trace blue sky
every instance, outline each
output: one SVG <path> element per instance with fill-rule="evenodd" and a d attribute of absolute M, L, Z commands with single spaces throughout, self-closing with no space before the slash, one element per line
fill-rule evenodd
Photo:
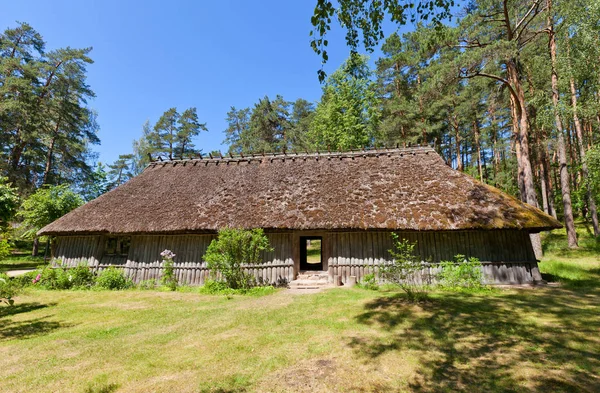
<path fill-rule="evenodd" d="M 175 106 L 181 111 L 189 107 L 197 107 L 200 120 L 207 123 L 209 130 L 196 140 L 196 145 L 205 152 L 218 149 L 225 151 L 227 147 L 223 145 L 226 113 L 232 105 L 239 108 L 251 106 L 265 95 L 272 97 L 279 94 L 289 101 L 299 98 L 317 102 L 322 91 L 316 74 L 321 60 L 309 47 L 310 18 L 317 0 L 285 1 L 160 1 L 72 0 L 38 1 L 3 1 L 0 17 L 0 28 L 14 27 L 17 21 L 27 22 L 42 34 L 47 43 L 47 50 L 59 47 L 94 47 L 91 56 L 96 62 L 88 68 L 88 82 L 98 96 L 88 104 L 98 112 L 100 145 L 94 148 L 100 155 L 100 162 L 111 163 L 118 155 L 130 152 L 132 140 L 140 136 L 143 123 L 148 119 L 153 124 L 165 110 Z M 325 69 L 330 72 L 339 66 L 349 53 L 344 41 L 344 33 L 338 26 L 329 35 L 329 61 Z"/>

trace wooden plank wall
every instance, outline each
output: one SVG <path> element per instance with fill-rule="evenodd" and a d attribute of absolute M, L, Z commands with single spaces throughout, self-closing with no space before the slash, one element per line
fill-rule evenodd
<path fill-rule="evenodd" d="M 202 258 L 210 242 L 216 235 L 132 235 L 128 256 L 102 256 L 105 241 L 103 236 L 75 236 L 58 238 L 54 256 L 70 267 L 86 262 L 98 271 L 113 265 L 122 266 L 127 274 L 136 282 L 161 278 L 162 266 L 160 254 L 165 248 L 175 252 L 175 272 L 181 284 L 202 285 L 209 276 L 209 272 Z M 478 257 L 482 263 L 485 276 L 490 283 L 518 283 L 541 279 L 528 234 L 523 231 L 498 231 L 418 232 L 400 232 L 400 236 L 417 243 L 415 252 L 427 265 L 423 272 L 423 278 L 433 277 L 438 269 L 436 262 L 443 260 L 452 260 L 455 254 Z M 341 276 L 344 283 L 349 276 L 356 276 L 359 281 L 368 273 L 378 274 L 378 265 L 389 262 L 390 258 L 388 251 L 392 246 L 390 232 L 327 232 L 323 252 L 327 259 L 326 267 L 332 279 L 334 274 Z M 297 237 L 292 233 L 267 233 L 274 251 L 263 254 L 264 264 L 246 267 L 246 271 L 252 274 L 259 281 L 270 283 L 291 282 L 294 278 L 294 256 L 298 250 Z"/>
<path fill-rule="evenodd" d="M 75 267 L 81 264 L 86 264 L 89 266 L 98 266 L 104 246 L 102 236 L 70 236 L 68 237 L 61 237 L 57 238 L 53 253 L 54 258 L 58 260 L 57 262 L 69 267 Z"/>
<path fill-rule="evenodd" d="M 453 260 L 455 255 L 462 254 L 468 257 L 477 257 L 482 262 L 484 274 L 488 283 L 521 283 L 541 279 L 529 238 L 529 233 L 522 231 L 499 231 L 414 232 L 398 232 L 399 236 L 417 244 L 414 252 L 425 264 L 420 281 L 431 282 L 439 271 L 438 262 L 445 260 Z M 335 275 L 342 276 L 342 282 L 346 282 L 349 276 L 356 276 L 359 281 L 368 273 L 378 274 L 378 265 L 390 262 L 391 258 L 388 251 L 392 246 L 391 232 L 333 232 L 328 235 L 331 252 L 328 262 L 328 272 L 331 279 Z"/>
<path fill-rule="evenodd" d="M 128 256 L 102 256 L 97 250 L 103 248 L 104 242 L 103 236 L 61 237 L 55 256 L 67 261 L 68 266 L 73 267 L 79 263 L 89 261 L 88 265 L 99 272 L 110 266 L 118 266 L 123 268 L 127 276 L 137 283 L 146 280 L 156 280 L 162 276 L 162 260 L 160 253 L 167 248 L 176 254 L 174 261 L 175 273 L 181 285 L 202 285 L 209 276 L 209 270 L 202 259 L 210 243 L 217 235 L 136 235 L 132 237 Z M 248 265 L 245 270 L 256 278 L 259 282 L 275 284 L 280 284 L 293 280 L 294 276 L 293 268 L 292 235 L 283 233 L 267 234 L 274 251 L 262 254 L 265 263 L 257 265 Z"/>

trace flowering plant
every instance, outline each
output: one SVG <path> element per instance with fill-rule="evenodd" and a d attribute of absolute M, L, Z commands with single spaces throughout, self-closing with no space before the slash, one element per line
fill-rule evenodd
<path fill-rule="evenodd" d="M 163 259 L 163 269 L 162 284 L 168 287 L 171 291 L 175 291 L 178 285 L 178 280 L 174 273 L 174 262 L 173 260 L 176 255 L 170 250 L 166 249 L 160 253 Z"/>

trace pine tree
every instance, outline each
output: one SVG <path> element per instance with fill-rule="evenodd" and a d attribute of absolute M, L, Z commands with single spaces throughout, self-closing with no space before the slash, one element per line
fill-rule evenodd
<path fill-rule="evenodd" d="M 177 131 L 175 150 L 179 158 L 182 158 L 188 156 L 194 156 L 200 154 L 200 151 L 195 148 L 192 138 L 199 135 L 201 131 L 209 131 L 205 123 L 200 123 L 198 119 L 196 108 L 187 108 L 181 115 L 178 120 L 179 127 Z"/>
<path fill-rule="evenodd" d="M 175 107 L 164 112 L 154 127 L 154 131 L 149 138 L 153 153 L 161 155 L 166 155 L 171 161 L 177 152 L 175 148 L 178 140 L 178 123 L 180 116 Z"/>
<path fill-rule="evenodd" d="M 109 170 L 108 172 L 108 176 L 110 180 L 110 188 L 116 187 L 126 182 L 134 176 L 131 170 L 132 164 L 133 159 L 134 161 L 134 154 L 121 154 L 118 158 L 113 164 L 108 165 Z"/>

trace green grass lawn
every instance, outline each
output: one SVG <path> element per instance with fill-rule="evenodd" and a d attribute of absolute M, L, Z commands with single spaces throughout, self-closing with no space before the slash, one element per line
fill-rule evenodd
<path fill-rule="evenodd" d="M 43 256 L 39 257 L 32 257 L 30 253 L 17 253 L 19 254 L 14 254 L 0 261 L 0 273 L 2 273 L 11 270 L 19 270 L 34 269 L 45 264 Z"/>
<path fill-rule="evenodd" d="M 330 391 L 343 392 L 454 392 L 598 392 L 600 383 L 600 260 L 594 240 L 584 239 L 581 251 L 566 251 L 563 236 L 559 231 L 546 237 L 546 255 L 540 270 L 563 283 L 560 288 L 494 290 L 482 293 L 433 293 L 429 301 L 411 305 L 395 293 L 350 289 L 334 289 L 311 295 L 291 295 L 283 291 L 264 297 L 201 295 L 189 292 L 123 291 L 47 291 L 30 289 L 16 299 L 15 307 L 0 307 L 0 392 L 249 392 L 253 391 L 296 392 Z"/>
<path fill-rule="evenodd" d="M 320 263 L 321 261 L 321 240 L 312 240 L 310 246 L 307 247 L 307 262 L 310 263 Z"/>

